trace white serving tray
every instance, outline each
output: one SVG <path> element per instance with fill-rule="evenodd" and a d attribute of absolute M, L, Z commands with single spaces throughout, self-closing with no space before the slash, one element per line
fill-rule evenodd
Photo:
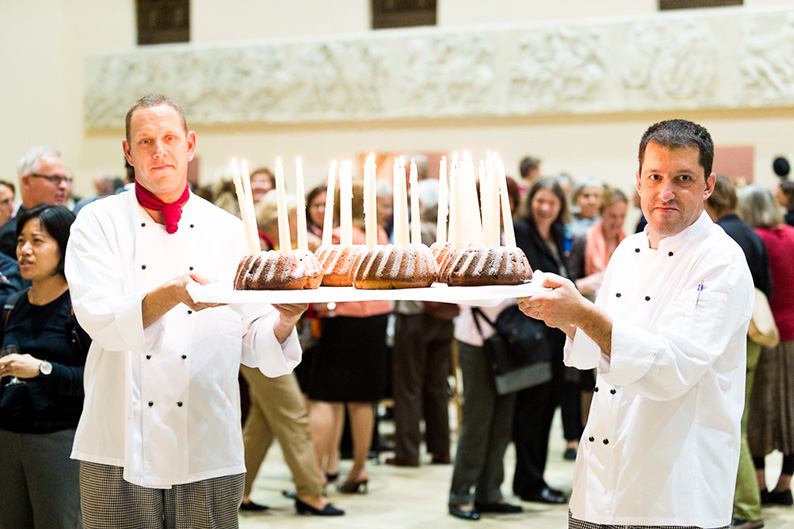
<path fill-rule="evenodd" d="M 416 288 L 373 290 L 357 289 L 353 287 L 330 287 L 322 286 L 317 289 L 305 290 L 234 290 L 230 284 L 213 283 L 208 285 L 190 284 L 187 288 L 194 302 L 238 304 L 299 303 L 319 303 L 384 300 L 394 301 L 407 300 L 444 302 L 484 307 L 495 306 L 505 299 L 529 296 L 546 290 L 536 279 L 520 285 L 504 285 L 453 287 L 437 283 L 425 288 Z"/>

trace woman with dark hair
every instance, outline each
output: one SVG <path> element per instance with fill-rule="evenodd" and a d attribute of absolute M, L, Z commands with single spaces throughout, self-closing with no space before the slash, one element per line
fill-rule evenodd
<path fill-rule="evenodd" d="M 72 313 L 68 287 L 64 274 L 64 258 L 70 227 L 75 217 L 66 207 L 42 204 L 20 214 L 17 224 L 17 255 L 22 277 L 31 281 L 32 287 L 8 298 L 3 317 L 3 356 L 0 360 L 0 374 L 4 378 L 0 398 L 0 473 L 3 477 L 3 490 L 0 496 L 0 527 L 82 528 L 79 489 L 79 462 L 69 458 L 83 402 L 83 372 L 90 338 L 78 325 Z"/>
<path fill-rule="evenodd" d="M 551 342 L 553 352 L 552 365 L 553 378 L 550 382 L 519 391 L 516 396 L 514 416 L 513 435 L 516 449 L 516 466 L 513 484 L 514 493 L 526 501 L 535 501 L 547 503 L 563 503 L 567 500 L 561 491 L 550 488 L 543 478 L 547 458 L 549 435 L 554 411 L 558 405 L 562 405 L 565 438 L 577 440 L 581 433 L 580 407 L 572 402 L 579 397 L 578 385 L 574 382 L 564 383 L 563 349 L 566 335 L 558 329 L 547 328 L 547 339 Z M 556 178 L 544 177 L 536 181 L 530 188 L 518 220 L 515 224 L 516 243 L 526 254 L 533 271 L 553 272 L 564 277 L 569 277 L 564 249 L 565 241 L 565 230 L 568 214 L 564 192 Z"/>
<path fill-rule="evenodd" d="M 306 211 L 307 229 L 309 233 L 319 238 L 322 237 L 326 201 L 327 189 L 325 185 L 321 185 L 312 189 L 308 194 L 306 198 Z"/>
<path fill-rule="evenodd" d="M 785 208 L 786 212 L 784 215 L 784 219 L 785 223 L 791 226 L 794 226 L 794 181 L 783 180 L 778 186 L 776 198 L 779 205 Z"/>

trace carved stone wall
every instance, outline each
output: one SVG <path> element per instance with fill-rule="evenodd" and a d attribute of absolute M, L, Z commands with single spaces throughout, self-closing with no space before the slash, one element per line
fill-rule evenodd
<path fill-rule="evenodd" d="M 286 40 L 207 45 L 167 45 L 87 58 L 85 119 L 87 128 L 118 126 L 131 103 L 148 92 L 161 91 L 181 103 L 194 124 L 337 122 L 482 116 L 524 116 L 544 114 L 603 113 L 704 108 L 708 109 L 794 106 L 794 9 L 757 10 L 741 9 L 694 10 L 615 20 L 459 28 L 422 28 L 369 33 L 363 36 L 308 40 Z"/>

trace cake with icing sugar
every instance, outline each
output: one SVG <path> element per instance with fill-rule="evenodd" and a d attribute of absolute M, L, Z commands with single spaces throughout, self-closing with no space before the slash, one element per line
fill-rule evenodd
<path fill-rule="evenodd" d="M 428 287 L 436 281 L 438 272 L 435 259 L 429 248 L 423 244 L 412 244 L 405 246 L 397 246 L 389 244 L 379 246 L 369 249 L 358 258 L 352 277 L 353 286 L 360 289 L 390 289 Z"/>
<path fill-rule="evenodd" d="M 471 244 L 451 251 L 445 261 L 439 273 L 439 281 L 452 286 L 514 285 L 524 283 L 532 278 L 532 270 L 523 251 L 516 247 L 488 247 Z"/>
<path fill-rule="evenodd" d="M 362 245 L 347 245 L 336 244 L 321 246 L 314 252 L 324 272 L 323 283 L 324 286 L 352 286 L 351 276 L 357 257 L 366 248 Z"/>
<path fill-rule="evenodd" d="M 276 250 L 262 252 L 254 256 L 245 256 L 239 263 L 234 281 L 234 289 L 239 290 L 288 290 L 315 289 L 320 286 L 323 276 L 323 270 L 314 254 L 304 250 L 294 250 L 287 253 Z"/>

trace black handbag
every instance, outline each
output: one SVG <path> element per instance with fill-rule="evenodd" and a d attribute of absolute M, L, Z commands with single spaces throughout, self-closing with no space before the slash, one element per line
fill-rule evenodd
<path fill-rule="evenodd" d="M 479 321 L 480 317 L 496 331 L 492 336 L 483 339 L 484 349 L 492 364 L 496 390 L 499 395 L 503 395 L 549 382 L 552 378 L 551 360 L 552 356 L 551 345 L 548 339 L 547 328 L 543 322 L 524 315 L 516 305 L 511 305 L 500 312 L 495 321 L 490 321 L 480 309 L 472 308 L 473 318 L 478 331 L 483 336 Z"/>

